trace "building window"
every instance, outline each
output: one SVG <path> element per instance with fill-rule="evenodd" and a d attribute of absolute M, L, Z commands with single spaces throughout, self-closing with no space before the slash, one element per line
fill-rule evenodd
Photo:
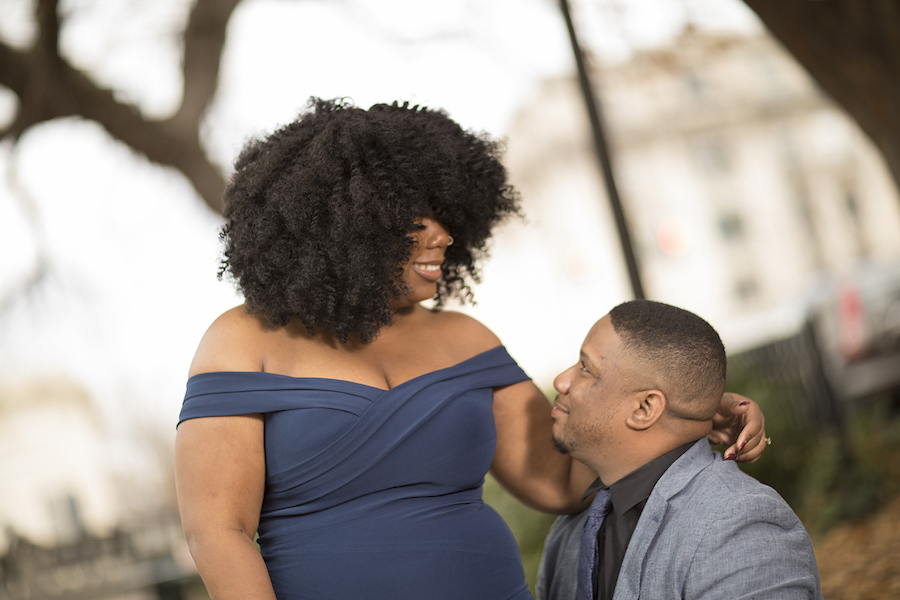
<path fill-rule="evenodd" d="M 851 190 L 847 189 L 845 192 L 845 203 L 846 209 L 850 216 L 854 219 L 858 219 L 860 215 L 859 206 L 858 202 L 855 196 Z"/>
<path fill-rule="evenodd" d="M 707 140 L 697 144 L 694 153 L 695 159 L 701 171 L 709 176 L 722 175 L 728 173 L 731 167 L 729 156 L 723 144 L 718 140 Z"/>
<path fill-rule="evenodd" d="M 734 289 L 735 296 L 741 301 L 746 302 L 753 300 L 759 295 L 760 290 L 758 280 L 753 276 L 745 276 L 740 278 L 735 282 Z"/>
<path fill-rule="evenodd" d="M 706 93 L 706 88 L 704 83 L 692 69 L 685 69 L 683 73 L 684 80 L 692 98 L 696 100 L 702 100 Z"/>
<path fill-rule="evenodd" d="M 745 231 L 745 226 L 743 217 L 739 214 L 735 212 L 727 212 L 719 216 L 719 230 L 722 238 L 728 241 L 735 241 L 744 237 Z"/>

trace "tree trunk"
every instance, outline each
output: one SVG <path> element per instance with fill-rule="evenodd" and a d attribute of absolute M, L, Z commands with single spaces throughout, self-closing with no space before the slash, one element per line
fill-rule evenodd
<path fill-rule="evenodd" d="M 894 0 L 744 0 L 772 33 L 837 103 L 844 108 L 881 151 L 896 184 L 900 187 L 900 2 Z"/>

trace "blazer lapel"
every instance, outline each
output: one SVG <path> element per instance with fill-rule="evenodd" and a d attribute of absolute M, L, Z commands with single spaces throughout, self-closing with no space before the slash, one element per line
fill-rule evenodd
<path fill-rule="evenodd" d="M 648 550 L 666 517 L 669 500 L 681 491 L 694 476 L 713 462 L 715 456 L 710 448 L 708 440 L 704 438 L 699 440 L 666 471 L 657 483 L 648 499 L 628 546 L 618 578 L 613 600 L 636 600 L 640 597 L 641 579 Z"/>

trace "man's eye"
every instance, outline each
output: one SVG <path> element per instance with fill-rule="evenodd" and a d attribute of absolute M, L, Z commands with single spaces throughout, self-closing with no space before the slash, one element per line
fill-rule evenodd
<path fill-rule="evenodd" d="M 581 370 L 590 374 L 590 373 L 585 364 L 582 360 L 581 362 Z"/>

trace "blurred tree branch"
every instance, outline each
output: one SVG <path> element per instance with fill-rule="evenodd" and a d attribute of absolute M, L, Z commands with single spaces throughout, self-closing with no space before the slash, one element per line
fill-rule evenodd
<path fill-rule="evenodd" d="M 164 120 L 151 120 L 143 117 L 135 106 L 117 100 L 112 90 L 100 86 L 83 73 L 70 65 L 59 53 L 58 38 L 61 26 L 57 0 L 38 0 L 35 14 L 39 29 L 37 41 L 28 51 L 20 52 L 0 42 L 0 84 L 9 88 L 19 97 L 19 111 L 11 125 L 0 133 L 0 138 L 10 137 L 15 141 L 32 126 L 60 117 L 79 116 L 96 121 L 106 129 L 110 135 L 145 155 L 151 161 L 176 168 L 184 174 L 210 208 L 218 212 L 222 210 L 221 198 L 225 183 L 223 176 L 209 160 L 200 143 L 200 126 L 203 113 L 215 94 L 227 23 L 239 0 L 197 0 L 185 28 L 183 69 L 184 91 L 181 106 L 172 117 Z"/>
<path fill-rule="evenodd" d="M 143 117 L 134 105 L 117 100 L 113 93 L 70 65 L 58 50 L 60 19 L 57 0 L 38 0 L 34 13 L 40 30 L 36 43 L 25 53 L 0 42 L 0 84 L 11 89 L 19 97 L 19 111 L 14 121 L 0 136 L 16 140 L 31 126 L 60 117 L 79 116 L 98 122 L 114 137 L 157 163 L 170 166 L 184 173 L 207 204 L 221 213 L 221 195 L 225 185 L 223 175 L 211 164 L 200 143 L 200 121 L 216 90 L 218 73 L 228 20 L 240 0 L 196 0 L 184 32 L 184 93 L 180 107 L 170 119 L 154 120 Z M 745 0 L 776 38 L 780 40 L 821 86 L 853 117 L 881 151 L 895 180 L 900 185 L 900 86 L 900 4 L 894 0 Z"/>
<path fill-rule="evenodd" d="M 0 289 L 0 322 L 11 314 L 16 303 L 24 299 L 28 301 L 36 296 L 49 278 L 52 270 L 52 263 L 49 258 L 46 238 L 42 233 L 39 221 L 39 213 L 36 202 L 19 178 L 17 163 L 19 158 L 14 147 L 9 155 L 10 159 L 6 176 L 8 184 L 19 204 L 22 214 L 34 236 L 33 240 L 35 248 L 32 264 L 4 289 Z"/>
<path fill-rule="evenodd" d="M 881 151 L 896 183 L 900 186 L 900 4 L 895 0 L 745 0 L 746 4 L 758 15 L 765 25 L 831 97 L 850 114 Z"/>

